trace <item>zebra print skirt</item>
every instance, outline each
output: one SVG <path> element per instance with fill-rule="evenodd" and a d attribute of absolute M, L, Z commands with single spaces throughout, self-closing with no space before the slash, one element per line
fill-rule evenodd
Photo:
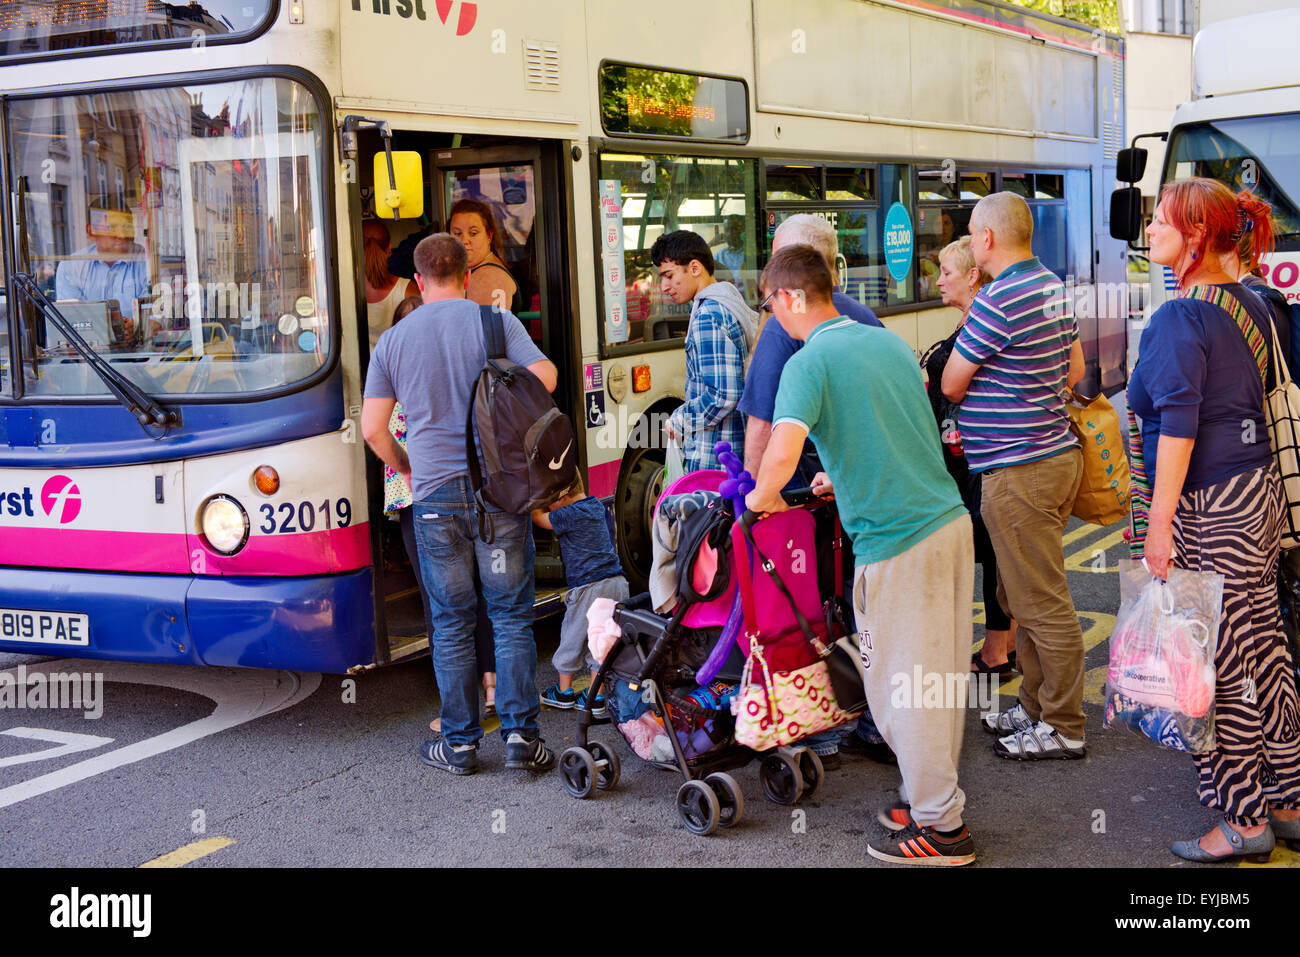
<path fill-rule="evenodd" d="M 1247 827 L 1267 821 L 1269 807 L 1300 808 L 1300 717 L 1292 658 L 1281 624 L 1276 577 L 1279 550 L 1282 503 L 1277 467 L 1272 463 L 1201 490 L 1182 494 L 1173 523 L 1175 562 L 1183 568 L 1224 574 L 1225 584 L 1216 658 L 1215 749 L 1195 756 L 1201 804 L 1222 811 L 1230 823 Z"/>

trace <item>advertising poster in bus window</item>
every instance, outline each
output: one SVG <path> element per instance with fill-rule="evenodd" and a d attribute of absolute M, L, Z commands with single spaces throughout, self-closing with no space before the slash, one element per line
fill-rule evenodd
<path fill-rule="evenodd" d="M 599 181 L 601 269 L 605 308 L 605 341 L 610 344 L 626 342 L 629 336 L 626 296 L 626 281 L 623 222 L 621 202 L 621 184 L 619 180 L 608 179 Z"/>
<path fill-rule="evenodd" d="M 889 209 L 884 222 L 884 255 L 888 272 L 895 282 L 903 282 L 907 277 L 911 269 L 913 254 L 913 233 L 911 221 L 906 208 L 903 204 L 896 202 Z"/>

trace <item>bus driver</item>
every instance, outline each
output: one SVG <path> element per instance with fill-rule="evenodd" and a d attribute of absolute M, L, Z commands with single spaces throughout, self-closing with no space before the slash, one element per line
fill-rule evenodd
<path fill-rule="evenodd" d="M 90 208 L 86 232 L 92 243 L 75 251 L 58 266 L 55 279 L 55 299 L 89 302 L 116 300 L 123 319 L 123 339 L 132 338 L 137 299 L 149 296 L 150 287 L 143 247 L 134 242 L 134 219 L 130 210 L 112 209 L 107 202 L 100 201 Z"/>

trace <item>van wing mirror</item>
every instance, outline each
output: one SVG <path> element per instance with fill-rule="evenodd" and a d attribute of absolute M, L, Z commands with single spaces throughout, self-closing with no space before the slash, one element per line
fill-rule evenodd
<path fill-rule="evenodd" d="M 1121 182 L 1133 184 L 1141 180 L 1145 173 L 1148 156 L 1148 152 L 1145 148 L 1129 147 L 1119 151 L 1117 155 L 1117 164 L 1116 179 Z"/>
<path fill-rule="evenodd" d="M 1109 219 L 1110 223 L 1110 234 L 1112 238 L 1125 241 L 1131 244 L 1137 241 L 1141 235 L 1142 215 L 1142 197 L 1140 189 L 1134 186 L 1115 189 L 1111 194 Z"/>
<path fill-rule="evenodd" d="M 374 206 L 376 216 L 382 219 L 412 219 L 422 217 L 424 210 L 424 180 L 420 153 L 413 151 L 386 151 L 376 153 L 374 159 Z"/>

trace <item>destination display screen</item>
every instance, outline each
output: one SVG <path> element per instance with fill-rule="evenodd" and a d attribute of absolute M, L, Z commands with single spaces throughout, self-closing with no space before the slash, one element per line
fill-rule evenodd
<path fill-rule="evenodd" d="M 161 0 L 0 0 L 0 56 L 19 56 L 94 48 L 179 40 L 201 45 L 209 39 L 250 32 L 260 25 L 270 12 L 271 0 L 194 0 L 188 3 L 168 3 Z"/>
<path fill-rule="evenodd" d="M 599 73 L 602 124 L 607 134 L 715 141 L 746 142 L 749 134 L 747 92 L 744 82 L 735 79 L 665 71 L 619 64 L 605 63 Z"/>

